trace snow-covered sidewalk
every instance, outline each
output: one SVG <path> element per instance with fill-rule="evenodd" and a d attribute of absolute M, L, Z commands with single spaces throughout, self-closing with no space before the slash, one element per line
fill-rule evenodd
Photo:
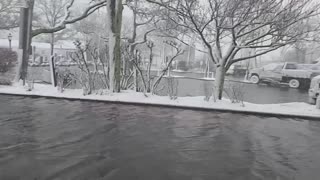
<path fill-rule="evenodd" d="M 55 88 L 50 85 L 34 84 L 34 89 L 31 91 L 27 91 L 23 86 L 0 86 L 0 94 L 23 95 L 31 96 L 50 97 L 71 99 L 84 100 L 90 100 L 114 102 L 129 103 L 151 105 L 161 105 L 175 107 L 181 107 L 210 110 L 218 110 L 239 112 L 246 113 L 254 113 L 268 115 L 279 115 L 291 117 L 306 117 L 320 120 L 320 110 L 316 109 L 315 106 L 304 103 L 294 102 L 296 103 L 272 104 L 256 104 L 244 102 L 244 107 L 240 104 L 235 104 L 226 99 L 217 102 L 209 101 L 210 102 L 204 101 L 204 97 L 180 97 L 176 100 L 170 100 L 169 97 L 152 95 L 149 93 L 147 98 L 144 94 L 131 91 L 124 91 L 120 93 L 114 93 L 101 95 L 99 94 L 95 94 L 84 96 L 81 89 L 68 89 L 61 93 Z"/>

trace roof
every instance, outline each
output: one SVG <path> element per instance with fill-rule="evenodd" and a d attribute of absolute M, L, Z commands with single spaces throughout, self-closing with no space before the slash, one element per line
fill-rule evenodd
<path fill-rule="evenodd" d="M 57 41 L 59 42 L 55 43 L 55 49 L 76 49 L 75 46 L 72 41 Z M 39 42 L 32 42 L 32 46 L 34 46 L 39 49 L 50 49 L 50 45 L 49 43 Z M 0 39 L 0 48 L 7 48 L 9 47 L 9 43 L 8 39 Z M 18 48 L 19 46 L 19 41 L 17 40 L 12 40 L 11 43 L 12 48 Z"/>

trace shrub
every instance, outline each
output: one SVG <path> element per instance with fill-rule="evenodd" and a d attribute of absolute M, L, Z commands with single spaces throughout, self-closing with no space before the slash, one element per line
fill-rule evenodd
<path fill-rule="evenodd" d="M 7 79 L 0 78 L 0 85 L 11 85 L 11 81 Z"/>
<path fill-rule="evenodd" d="M 244 97 L 245 93 L 244 84 L 237 83 L 233 83 L 228 85 L 224 88 L 224 91 L 228 98 L 230 99 L 231 103 L 241 103 L 242 106 L 246 106 L 244 104 Z"/>
<path fill-rule="evenodd" d="M 207 101 L 209 101 L 212 94 L 212 90 L 213 92 L 211 85 L 213 84 L 211 82 L 205 81 L 204 82 L 204 87 L 203 85 L 204 90 L 204 94 L 205 96 L 204 100 Z"/>
<path fill-rule="evenodd" d="M 8 49 L 0 49 L 0 73 L 5 73 L 9 71 L 13 66 L 14 68 L 14 66 L 17 61 L 18 57 L 17 53 Z"/>
<path fill-rule="evenodd" d="M 103 89 L 108 87 L 108 82 L 109 82 L 107 78 L 108 71 L 107 70 L 107 64 L 101 59 L 99 57 L 98 49 L 93 45 L 89 43 L 82 45 L 80 41 L 77 41 L 73 43 L 76 45 L 77 51 L 73 52 L 70 57 L 73 62 L 77 64 L 77 66 L 80 71 L 81 72 L 74 72 L 72 77 L 76 81 L 82 86 L 83 92 L 84 95 L 88 95 L 91 94 L 100 89 L 103 88 Z"/>
<path fill-rule="evenodd" d="M 176 80 L 172 77 L 167 77 L 167 86 L 168 90 L 167 88 L 168 95 L 171 100 L 176 100 L 178 96 L 178 81 Z"/>
<path fill-rule="evenodd" d="M 59 92 L 63 92 L 64 90 L 64 89 L 73 84 L 75 84 L 75 80 L 74 76 L 75 76 L 70 70 L 66 69 L 64 70 L 60 70 L 60 71 L 58 70 L 56 74 L 57 81 L 57 85 Z"/>

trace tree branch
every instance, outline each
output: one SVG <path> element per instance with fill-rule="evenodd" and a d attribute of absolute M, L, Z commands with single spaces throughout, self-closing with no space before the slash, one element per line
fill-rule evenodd
<path fill-rule="evenodd" d="M 106 1 L 101 1 L 97 2 L 92 5 L 91 5 L 79 16 L 72 19 L 69 19 L 70 15 L 70 9 L 72 6 L 74 2 L 74 0 L 72 0 L 70 4 L 67 6 L 66 7 L 66 14 L 63 21 L 58 25 L 56 27 L 48 28 L 43 28 L 37 29 L 32 31 L 32 35 L 33 37 L 44 33 L 54 33 L 62 30 L 66 28 L 66 25 L 71 24 L 72 24 L 83 19 L 87 17 L 100 8 L 105 6 L 106 5 Z"/>

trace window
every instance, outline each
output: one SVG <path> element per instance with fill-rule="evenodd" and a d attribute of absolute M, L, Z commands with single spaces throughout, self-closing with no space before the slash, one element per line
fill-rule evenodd
<path fill-rule="evenodd" d="M 279 68 L 280 68 L 280 71 L 282 69 L 283 65 L 284 64 L 271 63 L 273 64 L 269 64 L 263 67 L 265 71 L 273 71 Z"/>
<path fill-rule="evenodd" d="M 296 64 L 287 64 L 285 69 L 298 69 Z"/>

